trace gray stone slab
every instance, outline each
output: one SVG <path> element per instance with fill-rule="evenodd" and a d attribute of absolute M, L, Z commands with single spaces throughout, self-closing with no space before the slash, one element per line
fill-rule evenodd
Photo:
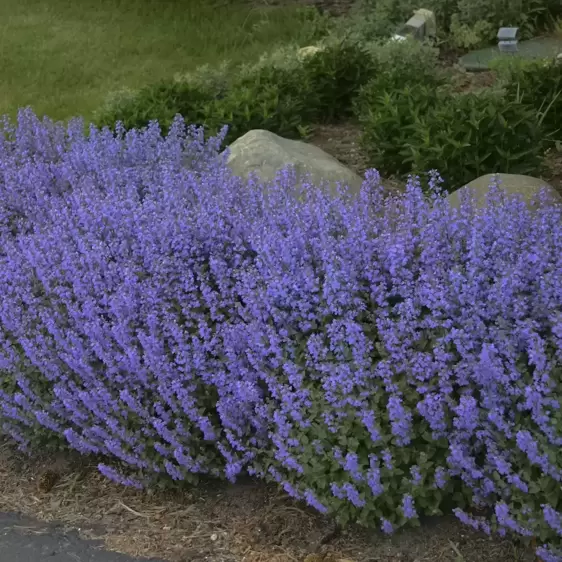
<path fill-rule="evenodd" d="M 0 562 L 149 562 L 147 559 L 139 559 L 112 552 L 102 550 L 98 544 L 80 539 L 76 532 L 66 533 L 58 526 L 45 524 L 10 513 L 0 513 Z M 150 562 L 162 562 L 154 559 Z"/>
<path fill-rule="evenodd" d="M 488 70 L 491 61 L 501 57 L 520 57 L 526 59 L 555 58 L 562 50 L 562 38 L 552 37 L 542 37 L 520 42 L 518 44 L 518 49 L 517 53 L 501 53 L 498 46 L 491 47 L 470 52 L 460 58 L 459 62 L 466 70 L 473 71 L 481 71 Z"/>

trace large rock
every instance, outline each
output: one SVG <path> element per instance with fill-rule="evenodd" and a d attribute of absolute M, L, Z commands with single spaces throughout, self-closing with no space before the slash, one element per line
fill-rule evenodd
<path fill-rule="evenodd" d="M 273 180 L 280 169 L 293 164 L 299 185 L 306 174 L 310 174 L 310 181 L 318 187 L 324 179 L 328 183 L 333 194 L 335 192 L 336 182 L 340 182 L 348 187 L 350 192 L 354 194 L 358 193 L 362 184 L 362 178 L 331 156 L 316 146 L 299 141 L 286 139 L 266 130 L 252 130 L 236 140 L 230 147 L 230 154 L 228 160 L 228 164 L 235 175 L 246 178 L 250 172 L 255 172 L 264 183 Z"/>
<path fill-rule="evenodd" d="M 495 184 L 495 178 L 499 178 L 499 185 L 502 190 L 510 195 L 519 194 L 529 203 L 538 192 L 544 187 L 547 191 L 553 203 L 562 202 L 562 199 L 559 194 L 554 188 L 544 181 L 530 176 L 499 173 L 501 174 L 486 174 L 472 181 L 468 185 L 457 190 L 449 195 L 448 199 L 451 205 L 456 208 L 460 207 L 460 194 L 468 188 L 473 189 L 475 195 L 477 206 L 481 208 L 485 205 L 486 196 L 489 191 L 490 186 Z"/>

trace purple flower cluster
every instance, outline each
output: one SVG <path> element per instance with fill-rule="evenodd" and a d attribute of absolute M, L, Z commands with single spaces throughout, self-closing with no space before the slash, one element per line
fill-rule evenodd
<path fill-rule="evenodd" d="M 295 173 L 288 168 L 266 185 L 232 176 L 220 151 L 221 136 L 205 142 L 202 132 L 177 119 L 164 139 L 155 123 L 141 131 L 85 131 L 79 120 L 66 127 L 38 119 L 24 110 L 15 126 L 6 120 L 0 138 L 0 418 L 3 430 L 24 446 L 54 434 L 81 452 L 100 454 L 119 463 L 99 465 L 103 474 L 126 485 L 141 486 L 158 474 L 185 481 L 201 473 L 233 480 L 243 472 L 274 480 L 292 496 L 345 519 L 357 518 L 388 533 L 454 494 L 492 509 L 490 520 L 478 520 L 459 510 L 456 515 L 475 528 L 541 536 L 543 557 L 559 558 L 562 500 L 557 500 L 562 472 L 561 366 L 562 362 L 562 209 L 540 200 L 536 211 L 492 185 L 487 208 L 478 211 L 469 197 L 454 211 L 437 192 L 438 178 L 432 180 L 435 197 L 426 197 L 414 179 L 403 196 L 387 196 L 377 173 L 370 171 L 357 198 L 306 185 L 296 188 Z"/>

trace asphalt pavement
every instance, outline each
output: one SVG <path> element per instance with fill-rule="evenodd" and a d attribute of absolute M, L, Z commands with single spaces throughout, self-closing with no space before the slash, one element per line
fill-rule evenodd
<path fill-rule="evenodd" d="M 149 562 L 148 559 L 132 558 L 124 555 L 106 551 L 97 543 L 80 539 L 76 532 L 66 533 L 60 526 L 46 524 L 22 517 L 16 514 L 0 513 L 0 562 Z M 162 562 L 151 558 L 150 562 Z"/>

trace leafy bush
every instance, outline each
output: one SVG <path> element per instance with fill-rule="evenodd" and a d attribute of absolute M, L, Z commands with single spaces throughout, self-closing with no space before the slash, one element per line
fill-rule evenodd
<path fill-rule="evenodd" d="M 311 82 L 313 99 L 308 102 L 314 113 L 308 118 L 323 121 L 332 121 L 351 116 L 353 109 L 352 102 L 357 95 L 361 87 L 371 79 L 377 70 L 375 63 L 366 49 L 358 44 L 345 41 L 324 46 L 323 50 L 303 60 L 303 71 L 307 80 Z"/>
<path fill-rule="evenodd" d="M 369 165 L 375 167 L 385 176 L 410 173 L 412 169 L 412 162 L 407 160 L 411 155 L 409 146 L 412 140 L 412 130 L 419 119 L 433 108 L 437 101 L 434 89 L 421 85 L 406 86 L 399 89 L 380 89 L 376 79 L 362 90 L 356 105 L 358 109 L 358 117 L 362 127 L 361 143 L 368 159 Z"/>
<path fill-rule="evenodd" d="M 447 72 L 438 65 L 439 50 L 426 45 L 422 45 L 414 39 L 408 39 L 404 41 L 395 41 L 380 43 L 373 43 L 368 46 L 369 52 L 373 60 L 375 70 L 372 84 L 376 83 L 381 90 L 398 89 L 407 85 L 426 85 L 430 87 L 437 87 L 447 82 Z"/>
<path fill-rule="evenodd" d="M 519 27 L 521 39 L 528 39 L 547 29 L 551 29 L 557 16 L 562 13 L 562 6 L 558 0 L 520 0 L 516 1 L 498 0 L 457 0 L 455 11 L 452 15 L 450 28 L 452 42 L 455 46 L 469 48 L 480 46 L 496 41 L 496 33 L 501 26 Z"/>
<path fill-rule="evenodd" d="M 506 101 L 503 95 L 492 91 L 466 94 L 456 94 L 446 100 L 416 122 L 412 136 L 420 145 L 411 144 L 411 160 L 414 172 L 420 173 L 428 169 L 439 169 L 449 186 L 460 186 L 485 173 L 496 172 L 523 174 L 534 174 L 539 170 L 544 152 L 543 131 L 539 125 L 535 112 L 514 101 Z"/>
<path fill-rule="evenodd" d="M 494 91 L 458 94 L 423 86 L 410 86 L 392 91 L 380 91 L 375 80 L 362 90 L 357 106 L 363 130 L 362 143 L 369 158 L 369 164 L 376 167 L 384 174 L 423 174 L 426 170 L 439 169 L 448 189 L 460 186 L 485 173 L 496 172 L 530 174 L 538 171 L 545 148 L 544 134 L 535 111 Z"/>
<path fill-rule="evenodd" d="M 484 20 L 478 20 L 472 25 L 461 22 L 458 14 L 454 14 L 451 19 L 450 32 L 450 41 L 454 47 L 465 49 L 471 49 L 479 47 L 491 42 L 493 38 L 497 35 L 498 28 L 491 22 Z"/>
<path fill-rule="evenodd" d="M 404 169 L 403 157 L 402 153 L 405 139 L 409 138 L 413 115 L 426 113 L 429 107 L 434 105 L 435 91 L 446 84 L 446 76 L 437 65 L 437 50 L 420 44 L 413 40 L 407 40 L 402 42 L 392 42 L 381 45 L 376 43 L 370 50 L 375 70 L 373 79 L 363 87 L 354 102 L 354 112 L 363 126 L 363 144 L 371 164 L 385 174 L 394 174 Z"/>
<path fill-rule="evenodd" d="M 533 61 L 510 57 L 508 58 L 500 58 L 492 63 L 492 67 L 498 74 L 511 99 L 517 100 L 534 110 L 542 124 L 544 129 L 551 139 L 562 140 L 562 135 L 560 131 L 562 124 L 562 67 L 555 59 L 539 60 Z"/>
<path fill-rule="evenodd" d="M 266 56 L 256 64 L 235 68 L 226 67 L 213 75 L 205 68 L 205 74 L 195 73 L 177 80 L 166 81 L 143 88 L 135 95 L 129 94 L 103 107 L 98 115 L 97 123 L 101 126 L 112 126 L 119 120 L 127 129 L 145 126 L 152 120 L 158 120 L 165 133 L 177 114 L 183 115 L 190 123 L 204 126 L 209 135 L 214 135 L 225 123 L 229 125 L 228 143 L 252 129 L 262 128 L 290 138 L 298 137 L 303 127 L 316 121 L 339 119 L 351 113 L 351 100 L 359 90 L 373 75 L 371 60 L 366 50 L 357 43 L 337 42 L 323 46 L 322 51 L 301 61 L 297 56 L 296 48 L 280 50 L 281 56 Z"/>
<path fill-rule="evenodd" d="M 492 24 L 493 28 L 486 39 L 493 40 L 499 27 L 506 26 L 519 27 L 522 38 L 528 38 L 534 35 L 538 31 L 552 25 L 554 16 L 561 12 L 560 3 L 555 0 L 518 0 L 514 1 L 502 0 L 458 0 L 456 12 L 460 23 L 472 26 L 484 21 Z"/>
<path fill-rule="evenodd" d="M 117 121 L 121 122 L 127 130 L 137 127 L 145 126 L 151 121 L 157 118 L 163 130 L 167 131 L 173 121 L 176 114 L 187 115 L 192 123 L 201 125 L 208 120 L 213 101 L 224 96 L 224 91 L 209 84 L 195 84 L 188 82 L 170 81 L 161 82 L 144 88 L 137 92 L 126 92 L 122 95 L 112 96 L 100 110 L 97 114 L 96 121 L 100 126 L 107 126 L 114 127 Z"/>
<path fill-rule="evenodd" d="M 37 438 L 36 426 L 63 437 L 78 451 L 104 454 L 109 460 L 99 468 L 110 479 L 139 487 L 162 475 L 182 481 L 203 473 L 235 479 L 242 471 L 278 482 L 290 495 L 345 521 L 356 520 L 389 533 L 425 514 L 440 514 L 452 504 L 459 519 L 483 531 L 536 536 L 543 560 L 560 560 L 562 449 L 559 382 L 562 370 L 562 207 L 543 205 L 533 214 L 522 201 L 492 190 L 487 208 L 477 213 L 468 200 L 457 213 L 439 195 L 427 199 L 412 181 L 404 197 L 385 198 L 376 172 L 370 172 L 360 195 L 356 199 L 305 186 L 299 201 L 290 195 L 297 177 L 287 169 L 265 190 L 232 176 L 219 153 L 220 137 L 204 143 L 202 130 L 186 129 L 177 119 L 164 140 L 154 123 L 146 131 L 91 131 L 87 138 L 79 121 L 65 129 L 22 112 L 16 129 L 7 122 L 1 135 L 0 228 L 0 415 L 3 430 L 25 445 Z M 470 505 L 490 508 L 489 518 L 469 514 Z"/>

